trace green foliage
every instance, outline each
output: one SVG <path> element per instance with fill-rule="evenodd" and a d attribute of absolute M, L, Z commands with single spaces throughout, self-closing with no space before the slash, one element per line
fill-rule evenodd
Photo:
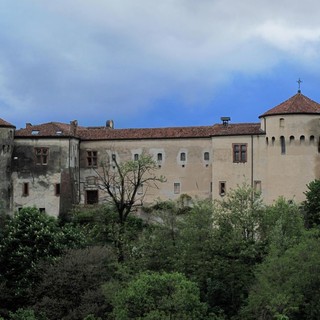
<path fill-rule="evenodd" d="M 308 190 L 309 191 L 305 192 L 306 198 L 305 202 L 303 204 L 303 209 L 305 224 L 307 228 L 311 228 L 315 226 L 320 226 L 320 180 L 314 180 L 307 185 Z"/>
<path fill-rule="evenodd" d="M 48 260 L 60 255 L 68 247 L 73 247 L 83 244 L 83 238 L 80 232 L 69 226 L 62 228 L 58 226 L 56 219 L 50 217 L 44 213 L 40 213 L 38 209 L 34 208 L 25 208 L 15 214 L 8 224 L 4 231 L 4 236 L 1 240 L 0 247 L 0 281 L 2 289 L 2 294 L 0 298 L 0 307 L 11 310 L 24 305 L 27 301 L 29 295 L 29 291 L 38 280 L 38 262 L 42 260 Z"/>
<path fill-rule="evenodd" d="M 319 305 L 320 293 L 320 257 L 319 244 L 320 246 L 319 234 L 315 234 L 311 232 L 303 237 L 300 242 L 289 248 L 280 256 L 276 252 L 272 251 L 265 261 L 258 267 L 257 276 L 257 281 L 251 290 L 247 306 L 244 310 L 243 314 L 246 319 L 285 319 L 298 320 L 302 319 L 315 320 L 320 318 L 320 309 Z"/>
<path fill-rule="evenodd" d="M 114 265 L 116 258 L 110 249 L 106 247 L 92 247 L 84 249 L 74 249 L 70 250 L 59 259 L 51 263 L 41 265 L 41 281 L 34 292 L 35 300 L 33 310 L 44 312 L 49 320 L 62 319 L 76 320 L 81 319 L 91 314 L 97 317 L 101 317 L 108 311 L 110 311 L 110 306 L 106 304 L 102 289 L 102 284 L 109 280 L 114 275 Z"/>
<path fill-rule="evenodd" d="M 144 273 L 128 283 L 127 287 L 117 293 L 114 303 L 114 309 L 113 314 L 115 320 L 140 319 L 173 319 L 185 320 L 198 319 L 205 319 L 206 305 L 200 302 L 199 294 L 199 290 L 196 285 L 181 274 L 177 273 Z"/>

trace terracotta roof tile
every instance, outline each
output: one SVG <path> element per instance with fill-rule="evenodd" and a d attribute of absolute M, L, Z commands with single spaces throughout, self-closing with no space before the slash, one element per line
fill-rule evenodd
<path fill-rule="evenodd" d="M 10 127 L 15 128 L 15 126 L 4 120 L 0 118 L 0 127 Z"/>
<path fill-rule="evenodd" d="M 34 137 L 38 136 L 43 137 L 55 137 L 60 136 L 64 137 L 75 136 L 77 135 L 71 132 L 71 125 L 69 124 L 57 122 L 51 122 L 49 123 L 48 123 L 36 125 L 26 124 L 26 128 L 20 129 L 15 131 L 15 137 L 29 137 L 33 136 Z"/>
<path fill-rule="evenodd" d="M 230 124 L 226 125 L 218 124 L 211 126 L 178 127 L 156 128 L 122 129 L 113 129 L 105 127 L 82 127 L 78 126 L 75 134 L 71 134 L 71 125 L 57 122 L 52 122 L 38 125 L 27 125 L 27 127 L 16 131 L 15 137 L 55 137 L 60 136 L 65 137 L 74 136 L 86 141 L 91 140 L 125 140 L 148 139 L 166 139 L 189 138 L 209 138 L 213 136 L 238 135 L 260 134 L 261 132 L 259 123 L 252 123 Z"/>
<path fill-rule="evenodd" d="M 297 93 L 297 94 L 273 108 L 269 110 L 260 116 L 260 118 L 263 117 L 272 115 L 291 114 L 319 114 L 320 112 L 320 104 L 314 101 L 300 93 Z"/>

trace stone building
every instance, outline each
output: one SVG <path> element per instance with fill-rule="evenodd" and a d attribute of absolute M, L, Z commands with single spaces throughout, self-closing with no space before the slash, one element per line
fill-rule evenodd
<path fill-rule="evenodd" d="M 56 216 L 60 213 L 65 213 L 75 204 L 91 204 L 104 202 L 107 196 L 97 183 L 97 172 L 102 161 L 111 155 L 122 161 L 136 159 L 144 152 L 152 155 L 159 168 L 158 174 L 166 177 L 166 182 L 159 184 L 157 188 L 150 188 L 146 191 L 145 202 L 151 202 L 156 199 L 176 199 L 182 194 L 187 194 L 193 197 L 217 199 L 224 197 L 229 190 L 244 182 L 261 192 L 266 203 L 270 203 L 280 196 L 300 202 L 304 199 L 304 193 L 309 182 L 320 177 L 320 105 L 299 92 L 289 99 L 261 115 L 259 123 L 243 123 L 233 124 L 228 117 L 221 118 L 222 123 L 206 126 L 139 129 L 115 129 L 110 119 L 104 127 L 83 127 L 73 120 L 69 124 L 54 122 L 37 125 L 26 124 L 26 128 L 14 131 L 16 127 L 0 119 L 0 136 L 2 143 L 1 160 L 0 164 L 3 175 L 0 185 L 2 205 L 8 211 L 13 212 L 24 206 L 35 206 L 44 211 Z"/>

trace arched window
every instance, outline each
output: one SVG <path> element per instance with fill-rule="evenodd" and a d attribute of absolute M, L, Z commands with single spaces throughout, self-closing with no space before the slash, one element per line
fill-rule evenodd
<path fill-rule="evenodd" d="M 272 145 L 274 145 L 275 141 L 275 137 L 272 137 Z"/>
<path fill-rule="evenodd" d="M 280 118 L 279 121 L 279 125 L 280 127 L 284 127 L 284 118 Z"/>
<path fill-rule="evenodd" d="M 300 143 L 304 143 L 305 141 L 305 137 L 306 136 L 302 135 L 300 137 Z"/>
<path fill-rule="evenodd" d="M 312 134 L 310 137 L 310 138 L 309 142 L 310 140 L 310 144 L 314 144 L 315 140 L 315 138 Z"/>
<path fill-rule="evenodd" d="M 210 156 L 209 152 L 204 152 L 204 159 L 205 161 L 209 161 L 210 160 Z"/>
<path fill-rule="evenodd" d="M 280 139 L 281 150 L 281 154 L 285 154 L 286 153 L 285 140 L 284 136 L 281 136 Z"/>
<path fill-rule="evenodd" d="M 289 141 L 290 139 L 290 144 L 294 142 L 295 137 L 294 136 L 290 136 Z"/>
<path fill-rule="evenodd" d="M 266 145 L 270 144 L 269 143 L 268 137 L 266 137 Z"/>

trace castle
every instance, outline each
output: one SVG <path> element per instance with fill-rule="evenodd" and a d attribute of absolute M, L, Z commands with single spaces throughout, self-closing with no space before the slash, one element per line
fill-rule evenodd
<path fill-rule="evenodd" d="M 218 199 L 223 198 L 229 190 L 245 182 L 261 193 L 265 203 L 271 203 L 280 196 L 300 202 L 304 200 L 304 193 L 309 182 L 320 177 L 320 105 L 299 92 L 295 95 L 261 115 L 259 123 L 241 123 L 233 124 L 228 117 L 221 117 L 222 123 L 206 126 L 139 129 L 115 129 L 112 120 L 107 121 L 104 127 L 83 127 L 78 125 L 77 121 L 72 121 L 68 124 L 56 122 L 34 125 L 27 123 L 25 128 L 17 130 L 13 125 L 0 118 L 1 160 L 0 164 L 2 175 L 0 186 L 0 196 L 1 204 L 6 212 L 12 213 L 25 206 L 35 206 L 53 216 L 67 212 L 75 204 L 92 204 L 104 202 L 107 196 L 97 183 L 97 170 L 102 160 L 111 155 L 122 161 L 136 159 L 144 152 L 150 154 L 158 165 L 158 174 L 166 177 L 166 182 L 159 184 L 157 188 L 150 188 L 146 191 L 145 202 L 151 202 L 156 199 L 176 199 L 182 194 L 187 194 L 192 197 Z"/>

